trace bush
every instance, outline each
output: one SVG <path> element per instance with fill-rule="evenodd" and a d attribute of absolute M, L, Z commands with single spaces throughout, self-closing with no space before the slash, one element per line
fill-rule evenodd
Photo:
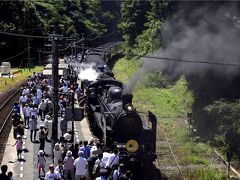
<path fill-rule="evenodd" d="M 143 81 L 142 81 L 145 86 L 145 87 L 149 88 L 147 87 L 160 88 L 166 88 L 168 84 L 167 80 L 162 74 L 159 70 L 154 70 L 154 71 L 149 73 L 144 77 Z"/>

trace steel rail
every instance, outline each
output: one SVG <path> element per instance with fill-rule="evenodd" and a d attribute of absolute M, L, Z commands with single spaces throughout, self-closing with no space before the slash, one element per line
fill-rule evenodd
<path fill-rule="evenodd" d="M 173 157 L 179 171 L 181 176 L 182 176 L 183 180 L 185 180 L 185 178 L 183 174 L 179 164 L 178 165 L 177 159 L 175 155 L 169 142 L 169 140 L 163 127 L 162 126 L 163 133 L 166 140 L 169 148 Z M 156 125 L 160 128 L 161 128 L 160 125 Z"/>
<path fill-rule="evenodd" d="M 3 104 L 0 108 L 0 111 L 2 111 L 2 110 L 7 103 L 20 91 L 19 89 L 13 93 Z"/>
<path fill-rule="evenodd" d="M 0 130 L 0 134 L 1 134 L 3 130 L 9 119 L 12 114 L 13 110 L 14 109 L 12 109 L 5 120 L 4 119 L 4 124 L 3 122 L 2 126 Z"/>

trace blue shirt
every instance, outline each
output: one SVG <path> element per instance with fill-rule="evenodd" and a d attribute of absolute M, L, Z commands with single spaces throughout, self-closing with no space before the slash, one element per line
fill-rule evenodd
<path fill-rule="evenodd" d="M 90 155 L 90 149 L 89 148 L 84 146 L 85 147 L 81 147 L 79 150 L 79 151 L 83 151 L 84 153 L 83 157 L 86 159 L 88 159 L 88 158 Z"/>
<path fill-rule="evenodd" d="M 18 105 L 14 105 L 13 109 L 16 109 L 18 114 L 19 112 L 20 114 L 20 106 Z"/>
<path fill-rule="evenodd" d="M 32 98 L 33 102 L 34 105 L 38 105 L 39 103 L 39 98 L 38 100 L 37 96 L 35 96 Z"/>

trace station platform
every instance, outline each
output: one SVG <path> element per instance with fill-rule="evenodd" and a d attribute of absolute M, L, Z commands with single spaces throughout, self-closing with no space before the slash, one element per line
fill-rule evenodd
<path fill-rule="evenodd" d="M 8 171 L 12 171 L 13 173 L 13 179 L 16 180 L 26 179 L 31 180 L 35 180 L 39 179 L 38 175 L 37 160 L 37 156 L 39 149 L 40 144 L 38 143 L 32 143 L 30 140 L 30 130 L 25 128 L 25 132 L 23 138 L 23 146 L 22 159 L 24 160 L 19 161 L 17 160 L 17 156 L 16 147 L 12 145 L 17 141 L 13 138 L 13 129 L 12 127 L 6 146 L 1 166 L 2 165 L 4 164 L 8 166 Z M 89 128 L 88 123 L 86 118 L 84 118 L 80 121 L 74 121 L 74 132 L 75 130 L 74 143 L 76 140 L 80 141 L 84 141 L 84 140 L 88 141 L 92 136 L 91 132 Z M 52 157 L 51 156 L 51 142 L 46 142 L 45 144 L 46 162 L 45 171 L 48 172 L 48 167 L 53 161 Z M 58 137 L 62 136 L 61 135 L 60 126 L 60 120 L 61 118 L 59 116 L 59 120 Z M 68 128 L 72 130 L 72 121 L 68 121 Z M 38 127 L 44 122 L 39 119 L 38 120 Z M 37 134 L 36 139 L 38 139 L 38 133 Z"/>

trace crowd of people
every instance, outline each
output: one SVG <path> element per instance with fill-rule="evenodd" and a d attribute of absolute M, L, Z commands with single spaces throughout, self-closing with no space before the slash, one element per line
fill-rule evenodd
<path fill-rule="evenodd" d="M 62 135 L 59 140 L 55 145 L 53 150 L 54 154 L 53 163 L 49 165 L 49 171 L 46 173 L 46 159 L 45 144 L 51 137 L 48 127 L 51 119 L 53 110 L 51 98 L 52 92 L 52 88 L 50 80 L 43 76 L 43 73 L 34 73 L 28 79 L 27 85 L 23 86 L 21 90 L 21 95 L 19 102 L 15 102 L 13 108 L 12 120 L 13 132 L 13 136 L 16 140 L 14 146 L 16 146 L 17 156 L 18 160 L 21 161 L 21 154 L 23 150 L 23 145 L 22 136 L 23 138 L 25 128 L 30 131 L 30 139 L 32 143 L 40 143 L 39 150 L 37 157 L 37 165 L 39 178 L 45 178 L 46 180 L 61 179 L 78 180 L 82 179 L 97 180 L 112 179 L 116 180 L 125 179 L 131 179 L 131 171 L 127 171 L 124 164 L 119 164 L 119 157 L 117 149 L 110 150 L 105 148 L 101 142 L 96 137 L 88 141 L 77 141 L 73 143 L 70 139 L 72 140 L 68 132 L 68 123 L 65 117 L 65 113 L 66 107 L 72 103 L 72 95 L 76 93 L 77 101 L 81 104 L 84 96 L 80 87 L 77 82 L 77 76 L 68 77 L 65 79 L 61 78 L 59 81 L 59 103 L 58 105 L 60 121 L 60 128 Z M 6 174 L 6 168 L 4 165 L 2 169 L 2 174 Z"/>
<path fill-rule="evenodd" d="M 86 179 L 91 180 L 95 180 L 93 179 L 100 180 L 110 179 L 117 180 L 130 180 L 131 178 L 132 172 L 126 170 L 125 165 L 121 163 L 119 165 L 119 154 L 117 149 L 110 150 L 110 149 L 104 147 L 102 143 L 96 138 L 92 138 L 88 141 L 78 141 L 74 143 L 70 143 L 65 139 L 60 139 L 60 142 L 55 144 L 54 151 L 54 164 L 50 165 L 56 167 L 54 172 L 55 174 L 55 179 L 78 180 L 82 180 Z"/>

